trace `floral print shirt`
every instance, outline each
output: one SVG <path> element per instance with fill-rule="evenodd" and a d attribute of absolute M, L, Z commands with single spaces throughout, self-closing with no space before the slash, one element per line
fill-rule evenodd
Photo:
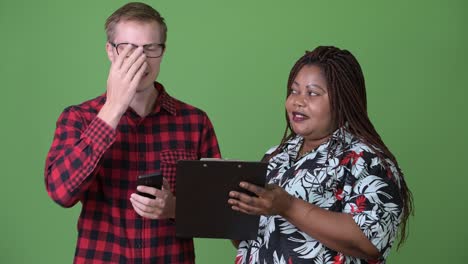
<path fill-rule="evenodd" d="M 297 159 L 298 152 L 303 141 L 303 137 L 297 136 L 289 140 L 280 151 L 269 160 L 267 182 L 279 185 L 292 195 L 327 210 L 351 214 L 354 220 L 365 235 L 382 254 L 381 258 L 377 260 L 368 260 L 347 256 L 328 248 L 312 237 L 297 228 L 279 215 L 267 216 L 261 216 L 258 235 L 255 240 L 242 241 L 239 246 L 236 258 L 236 263 L 284 264 L 309 263 L 329 263 L 333 264 L 344 263 L 385 263 L 385 259 L 389 253 L 398 229 L 402 213 L 402 201 L 400 195 L 400 176 L 394 164 L 389 159 L 385 159 L 389 165 L 387 170 L 382 160 L 373 150 L 352 134 L 341 128 L 334 132 L 328 141 L 320 145 L 312 152 Z M 266 154 L 271 154 L 277 147 L 273 147 Z M 312 225 L 315 219 L 310 219 Z"/>

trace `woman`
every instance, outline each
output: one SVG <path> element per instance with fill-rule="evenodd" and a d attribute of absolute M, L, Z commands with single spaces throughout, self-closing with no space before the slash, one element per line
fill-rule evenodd
<path fill-rule="evenodd" d="M 258 235 L 256 240 L 242 241 L 238 244 L 237 263 L 384 263 L 400 226 L 400 244 L 405 240 L 408 217 L 412 212 L 412 197 L 395 158 L 379 136 L 368 117 L 364 78 L 359 63 L 349 51 L 330 47 L 319 47 L 300 58 L 291 70 L 287 86 L 286 113 L 287 128 L 280 145 L 269 150 L 263 160 L 268 161 L 267 186 L 263 188 L 244 182 L 240 186 L 258 196 L 231 191 L 229 203 L 234 210 L 255 215 L 261 215 Z"/>

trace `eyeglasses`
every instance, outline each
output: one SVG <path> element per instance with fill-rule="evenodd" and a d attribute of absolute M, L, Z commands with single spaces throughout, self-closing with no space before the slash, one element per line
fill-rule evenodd
<path fill-rule="evenodd" d="M 165 44 L 163 43 L 151 43 L 149 44 L 143 45 L 143 49 L 146 56 L 146 57 L 151 58 L 157 58 L 161 56 L 165 48 Z M 127 57 L 131 55 L 139 46 L 131 43 L 120 43 L 116 44 L 111 42 L 109 42 L 116 50 L 119 55 L 129 46 L 131 46 L 130 50 L 127 55 Z"/>

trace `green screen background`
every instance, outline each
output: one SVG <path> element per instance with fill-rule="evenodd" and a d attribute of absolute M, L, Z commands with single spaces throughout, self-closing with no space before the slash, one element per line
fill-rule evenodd
<path fill-rule="evenodd" d="M 465 165 L 468 161 L 466 116 L 468 43 L 468 4 L 463 0 L 455 1 L 255 1 L 249 0 L 227 1 L 155 1 L 146 1 L 160 11 L 168 23 L 168 43 L 159 80 L 165 85 L 169 93 L 206 111 L 214 124 L 224 157 L 257 161 L 270 146 L 279 143 L 284 128 L 283 107 L 286 81 L 292 64 L 305 52 L 319 45 L 333 45 L 348 49 L 358 58 L 366 77 L 370 115 L 378 131 L 399 160 L 415 198 L 416 216 L 411 220 L 409 241 L 398 251 L 393 250 L 388 263 L 464 263 L 468 257 L 467 199 L 466 188 L 468 183 Z M 44 160 L 51 142 L 57 117 L 66 106 L 79 103 L 105 91 L 109 63 L 105 53 L 105 37 L 103 25 L 106 18 L 126 1 L 10 1 L 0 0 L 0 61 L 1 175 L 0 263 L 72 263 L 76 236 L 76 222 L 80 206 L 63 210 L 46 195 L 43 177 Z M 227 240 L 196 239 L 197 263 L 233 263 L 235 251 Z"/>

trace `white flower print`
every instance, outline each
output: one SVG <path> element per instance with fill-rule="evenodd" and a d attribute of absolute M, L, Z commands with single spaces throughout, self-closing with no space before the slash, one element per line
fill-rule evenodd
<path fill-rule="evenodd" d="M 397 167 L 386 158 L 382 159 L 369 147 L 344 129 L 340 128 L 334 133 L 329 141 L 322 144 L 313 152 L 294 162 L 301 143 L 303 139 L 299 136 L 290 139 L 275 156 L 270 159 L 268 167 L 267 177 L 270 183 L 277 183 L 291 195 L 327 210 L 351 214 L 353 219 L 368 239 L 382 252 L 384 257 L 388 255 L 396 235 L 402 214 L 402 203 L 398 193 L 400 177 Z M 241 242 L 235 263 L 295 263 L 313 263 L 317 264 L 330 263 L 369 263 L 365 260 L 347 256 L 328 248 L 280 216 L 261 216 L 258 235 L 255 240 Z M 384 165 L 383 160 L 389 165 L 388 170 Z M 379 259 L 380 263 L 385 263 L 385 259 Z M 272 147 L 269 153 L 277 149 Z M 330 152 L 335 155 L 330 158 Z M 315 219 L 310 219 L 312 225 Z"/>

